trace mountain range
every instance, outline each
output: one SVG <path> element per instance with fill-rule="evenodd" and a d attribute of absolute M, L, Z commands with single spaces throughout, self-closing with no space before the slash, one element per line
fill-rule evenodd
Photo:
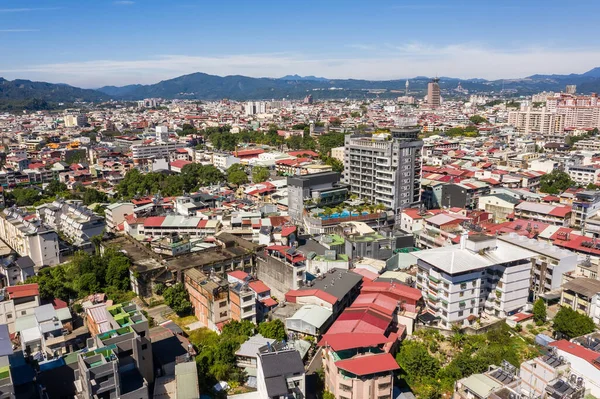
<path fill-rule="evenodd" d="M 0 77 L 0 109 L 11 109 L 11 104 L 26 104 L 36 99 L 36 107 L 41 102 L 51 103 L 96 102 L 111 100 L 134 100 L 149 98 L 216 100 L 227 98 L 235 100 L 268 99 L 300 99 L 311 93 L 315 99 L 357 98 L 372 98 L 376 95 L 383 98 L 392 98 L 404 94 L 406 79 L 381 81 L 350 79 L 333 79 L 311 76 L 288 75 L 281 78 L 255 78 L 238 75 L 220 77 L 203 73 L 190 74 L 148 85 L 107 86 L 96 89 L 83 89 L 63 84 L 17 80 L 9 81 Z M 538 74 L 518 79 L 487 80 L 483 79 L 460 79 L 449 77 L 440 77 L 440 86 L 443 92 L 455 89 L 458 85 L 472 93 L 481 92 L 491 93 L 506 90 L 519 95 L 526 95 L 544 91 L 564 91 L 566 84 L 576 84 L 578 93 L 600 92 L 600 66 L 581 74 L 557 75 L 542 75 Z M 409 79 L 410 94 L 423 95 L 426 91 L 429 77 L 420 76 Z"/>

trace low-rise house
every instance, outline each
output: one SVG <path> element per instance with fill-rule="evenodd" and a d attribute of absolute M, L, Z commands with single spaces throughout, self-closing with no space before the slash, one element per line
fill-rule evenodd
<path fill-rule="evenodd" d="M 560 304 L 567 307 L 584 314 L 592 318 L 596 324 L 600 324 L 600 280 L 581 277 L 569 281 L 564 284 L 561 295 Z"/>
<path fill-rule="evenodd" d="M 279 349 L 277 345 L 266 345 L 268 346 L 259 352 L 257 360 L 257 386 L 259 397 L 267 399 L 275 399 L 295 397 L 296 398 L 302 398 L 306 397 L 305 369 L 300 355 L 298 351 L 294 349 L 289 349 L 286 345 Z"/>

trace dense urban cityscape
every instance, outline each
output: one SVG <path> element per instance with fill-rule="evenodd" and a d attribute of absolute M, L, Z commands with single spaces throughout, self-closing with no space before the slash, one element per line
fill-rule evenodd
<path fill-rule="evenodd" d="M 571 74 L 534 75 L 513 79 L 453 78 L 428 72 L 387 80 L 338 79 L 290 74 L 278 79 L 240 75 L 216 76 L 197 71 L 156 83 L 141 76 L 119 87 L 89 83 L 94 89 L 22 79 L 40 72 L 36 68 L 10 69 L 0 62 L 0 74 L 5 70 L 14 80 L 0 79 L 0 398 L 183 399 L 216 398 L 253 399 L 600 399 L 600 84 L 600 68 L 585 64 Z M 58 7 L 0 8 L 0 15 L 44 14 L 65 8 Z M 408 13 L 439 12 L 422 4 L 390 8 Z M 140 5 L 140 1 L 114 1 L 109 5 L 123 11 Z M 100 83 L 101 71 L 83 69 L 81 78 Z M 0 35 L 38 32 L 7 25 Z M 112 77 L 128 69 L 121 63 Z M 60 63 L 50 73 L 62 73 Z"/>

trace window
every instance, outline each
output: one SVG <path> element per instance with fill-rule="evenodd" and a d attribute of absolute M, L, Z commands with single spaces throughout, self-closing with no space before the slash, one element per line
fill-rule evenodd
<path fill-rule="evenodd" d="M 25 311 L 21 311 L 21 315 L 25 315 L 28 313 Z"/>
<path fill-rule="evenodd" d="M 458 312 L 458 316 L 461 317 L 462 317 L 464 313 L 462 310 Z"/>
<path fill-rule="evenodd" d="M 6 316 L 7 319 L 12 319 L 12 314 L 8 313 Z"/>
<path fill-rule="evenodd" d="M 460 292 L 459 295 L 459 297 L 463 297 L 464 296 L 464 292 Z"/>

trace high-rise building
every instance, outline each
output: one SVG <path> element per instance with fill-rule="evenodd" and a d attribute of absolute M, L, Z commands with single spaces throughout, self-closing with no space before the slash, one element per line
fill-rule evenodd
<path fill-rule="evenodd" d="M 345 140 L 344 175 L 344 182 L 351 185 L 351 191 L 361 199 L 393 209 L 398 217 L 403 208 L 414 206 L 420 202 L 420 188 L 423 141 L 417 138 L 421 128 L 413 126 L 391 129 L 389 134 L 374 135 L 370 134 L 360 134 L 346 135 Z"/>
<path fill-rule="evenodd" d="M 565 126 L 565 119 L 564 115 L 549 111 L 546 107 L 538 108 L 527 107 L 525 110 L 510 111 L 508 115 L 508 124 L 515 127 L 518 131 L 526 133 L 552 134 L 557 133 L 563 133 Z"/>
<path fill-rule="evenodd" d="M 435 77 L 432 81 L 428 83 L 428 95 L 427 100 L 429 107 L 434 108 L 439 107 L 441 103 L 440 91 L 439 82 L 439 78 Z"/>
<path fill-rule="evenodd" d="M 576 94 L 576 85 L 566 85 L 566 90 L 565 90 L 567 94 L 571 94 L 572 95 Z"/>

